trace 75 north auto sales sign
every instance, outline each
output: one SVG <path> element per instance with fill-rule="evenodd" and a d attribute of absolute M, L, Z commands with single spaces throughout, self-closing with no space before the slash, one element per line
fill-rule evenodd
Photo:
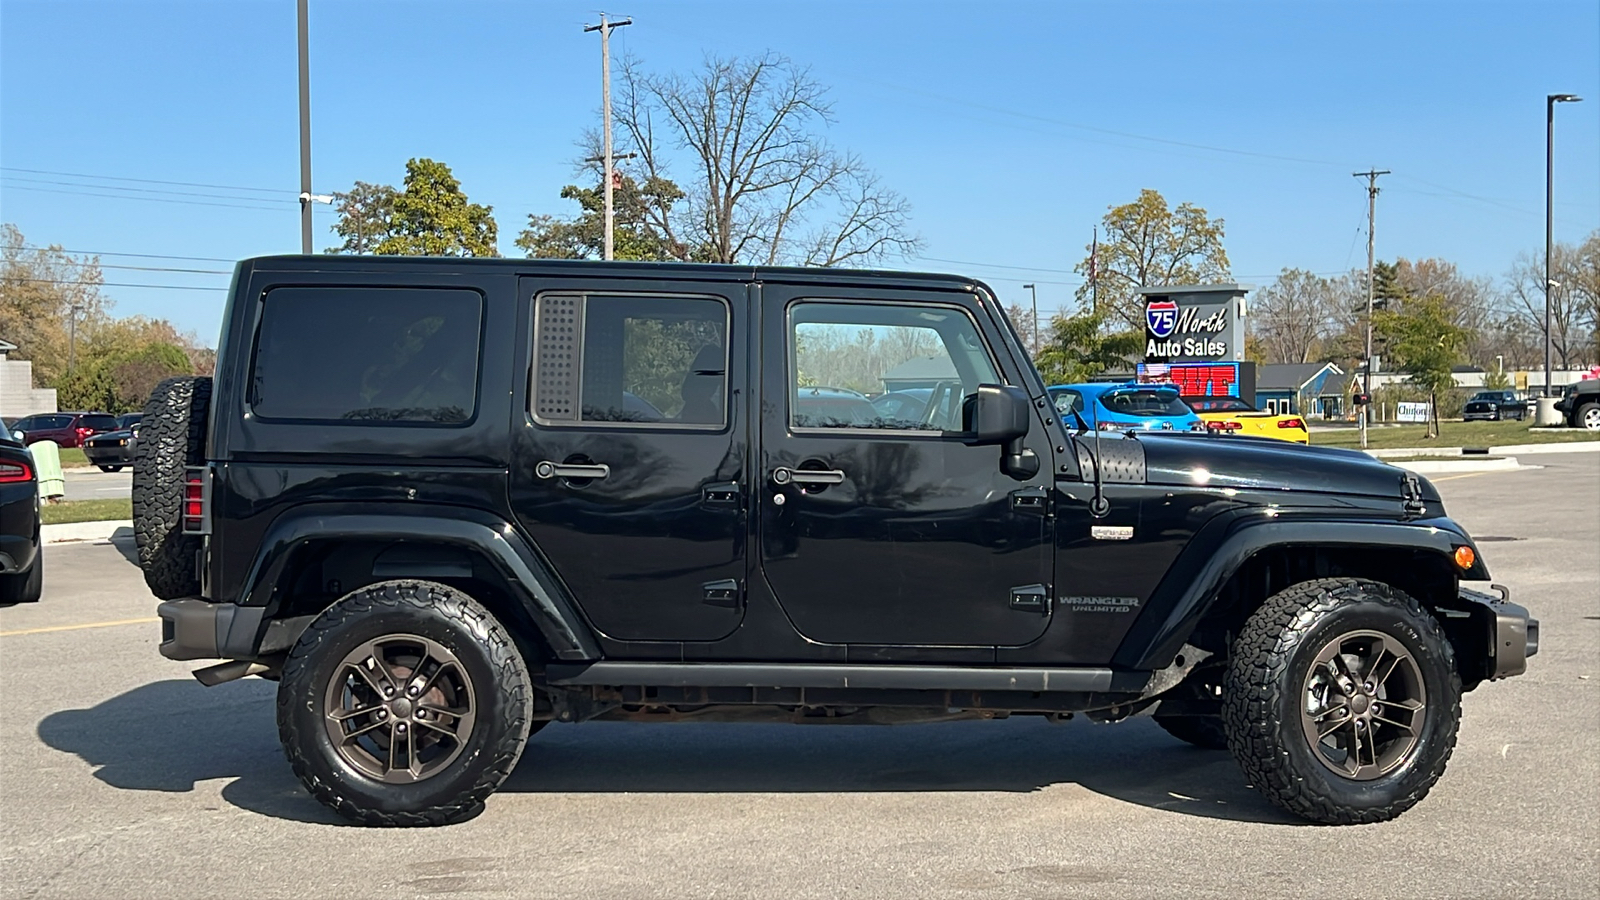
<path fill-rule="evenodd" d="M 1184 293 L 1180 287 L 1169 294 L 1148 296 L 1145 311 L 1147 338 L 1144 357 L 1148 361 L 1209 361 L 1236 360 L 1243 345 L 1243 327 L 1239 317 L 1241 290 L 1211 289 Z"/>

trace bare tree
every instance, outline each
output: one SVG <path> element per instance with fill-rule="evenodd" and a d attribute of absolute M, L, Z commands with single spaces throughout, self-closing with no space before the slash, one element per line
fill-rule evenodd
<path fill-rule="evenodd" d="M 915 251 L 919 240 L 909 232 L 909 205 L 902 196 L 885 187 L 857 155 L 833 149 L 817 132 L 834 120 L 826 89 L 807 70 L 777 53 L 750 58 L 708 57 L 692 75 L 648 73 L 637 59 L 623 60 L 613 110 L 621 135 L 619 154 L 634 153 L 620 168 L 641 185 L 675 181 L 684 196 L 672 203 L 652 203 L 646 213 L 648 226 L 666 236 L 685 260 L 734 263 L 814 265 L 866 264 Z M 586 149 L 598 144 L 591 134 L 583 141 Z"/>
<path fill-rule="evenodd" d="M 1261 343 L 1266 363 L 1306 363 L 1322 358 L 1327 351 L 1327 340 L 1340 303 L 1339 287 L 1334 281 L 1304 270 L 1285 268 L 1273 283 L 1251 297 L 1250 330 Z"/>
<path fill-rule="evenodd" d="M 1551 278 L 1558 284 L 1550 290 L 1550 340 L 1555 366 L 1568 367 L 1593 359 L 1594 351 L 1593 296 L 1586 296 L 1581 248 L 1566 244 L 1556 244 L 1552 257 Z M 1545 274 L 1543 254 L 1526 252 L 1519 255 L 1506 277 L 1507 286 L 1504 307 L 1509 318 L 1534 338 L 1541 355 L 1534 363 L 1542 366 L 1542 347 L 1545 305 Z"/>

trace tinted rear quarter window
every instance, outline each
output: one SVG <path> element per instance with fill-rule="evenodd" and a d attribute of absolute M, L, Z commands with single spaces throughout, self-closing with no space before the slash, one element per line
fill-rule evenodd
<path fill-rule="evenodd" d="M 454 289 L 338 287 L 285 287 L 269 291 L 264 300 L 250 383 L 250 404 L 255 415 L 263 419 L 382 424 L 464 425 L 475 416 L 484 300 L 477 291 Z"/>

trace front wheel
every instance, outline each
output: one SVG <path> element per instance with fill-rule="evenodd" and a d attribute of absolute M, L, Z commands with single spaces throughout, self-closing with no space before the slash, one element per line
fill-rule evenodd
<path fill-rule="evenodd" d="M 452 824 L 475 816 L 516 765 L 529 733 L 532 699 L 527 669 L 513 642 L 490 613 L 468 595 L 439 583 L 393 580 L 365 587 L 342 598 L 316 618 L 292 649 L 283 668 L 277 703 L 280 737 L 294 771 L 315 798 L 348 819 L 372 826 L 416 826 Z"/>
<path fill-rule="evenodd" d="M 1600 431 L 1600 403 L 1590 402 L 1579 407 L 1575 416 L 1575 421 L 1578 426 L 1590 431 Z"/>
<path fill-rule="evenodd" d="M 1229 748 L 1250 781 L 1276 806 L 1323 824 L 1356 824 L 1392 819 L 1421 800 L 1441 776 L 1453 749 L 1459 722 L 1461 686 L 1451 646 L 1434 618 L 1409 596 L 1381 582 L 1338 577 L 1299 583 L 1269 598 L 1248 621 L 1236 641 L 1224 693 L 1224 722 Z"/>

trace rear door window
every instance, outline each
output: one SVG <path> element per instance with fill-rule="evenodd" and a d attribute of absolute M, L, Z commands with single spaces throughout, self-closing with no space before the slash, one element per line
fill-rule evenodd
<path fill-rule="evenodd" d="M 110 415 L 81 416 L 77 427 L 88 428 L 98 431 L 106 431 L 115 430 L 117 426 L 117 419 Z"/>
<path fill-rule="evenodd" d="M 375 424 L 464 425 L 476 414 L 484 298 L 476 291 L 459 289 L 341 287 L 281 287 L 266 293 L 250 382 L 250 404 L 256 416 L 263 419 Z"/>
<path fill-rule="evenodd" d="M 1184 416 L 1191 412 L 1175 392 L 1144 390 L 1124 390 L 1109 392 L 1101 397 L 1101 403 L 1105 408 L 1115 413 L 1132 416 Z"/>

